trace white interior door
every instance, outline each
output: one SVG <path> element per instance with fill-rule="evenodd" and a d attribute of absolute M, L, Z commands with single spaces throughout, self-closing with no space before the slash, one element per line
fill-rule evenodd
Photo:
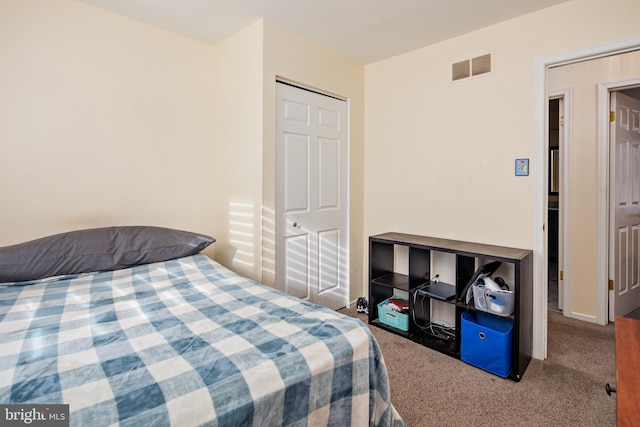
<path fill-rule="evenodd" d="M 640 101 L 618 92 L 611 92 L 611 109 L 616 115 L 610 126 L 611 165 L 610 186 L 610 196 L 612 200 L 612 228 L 609 239 L 614 246 L 610 249 L 611 259 L 609 271 L 613 273 L 614 289 L 614 315 L 624 316 L 640 306 Z"/>
<path fill-rule="evenodd" d="M 348 278 L 348 183 L 347 106 L 345 101 L 278 82 L 277 86 L 276 197 L 275 229 L 276 243 L 276 287 L 294 296 L 335 309 L 346 306 L 348 302 L 349 285 Z"/>

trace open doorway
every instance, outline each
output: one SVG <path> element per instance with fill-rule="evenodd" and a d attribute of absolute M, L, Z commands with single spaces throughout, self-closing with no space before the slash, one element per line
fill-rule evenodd
<path fill-rule="evenodd" d="M 569 258 L 564 261 L 564 293 L 563 315 L 604 325 L 607 320 L 607 218 L 607 184 L 604 180 L 608 175 L 608 166 L 600 155 L 602 146 L 598 144 L 598 149 L 583 150 L 590 157 L 585 160 L 576 159 L 573 152 L 564 157 L 572 159 L 570 173 L 564 170 L 563 175 L 571 176 L 572 184 L 590 184 L 590 189 L 582 193 L 572 193 L 588 196 L 585 210 L 581 204 L 567 203 L 564 215 L 570 225 L 564 233 L 570 237 L 565 240 L 565 251 Z M 536 107 L 535 112 L 535 160 L 546 169 L 548 156 L 548 111 L 549 91 L 554 89 L 549 84 L 549 72 L 553 69 L 592 59 L 622 54 L 640 49 L 640 35 L 621 39 L 536 59 L 535 76 Z M 548 265 L 547 261 L 548 173 L 537 175 L 535 188 L 534 235 L 534 304 L 533 357 L 540 359 L 547 357 Z M 593 171 L 597 163 L 596 178 L 583 179 L 578 172 Z M 594 130 L 581 126 L 574 126 L 573 130 L 587 131 L 593 136 Z M 594 127 L 593 113 L 590 119 L 583 123 Z M 577 218 L 584 230 L 574 230 Z M 576 108 L 584 104 L 575 95 Z M 579 284 L 579 288 L 572 292 L 572 283 Z M 574 87 L 563 83 L 555 87 Z M 600 141 L 601 129 L 598 125 L 597 134 Z M 572 269 L 570 264 L 580 265 L 580 268 Z M 573 171 L 576 166 L 580 166 L 579 171 Z M 597 302 L 594 311 L 594 297 Z M 591 73 L 581 73 L 585 77 Z M 594 93 L 592 83 L 590 91 Z M 594 238 L 593 229 L 597 230 Z M 578 140 L 577 133 L 574 138 Z"/>
<path fill-rule="evenodd" d="M 561 170 L 560 163 L 561 149 L 560 145 L 561 133 L 561 126 L 563 119 L 560 108 L 561 98 L 549 99 L 548 114 L 549 131 L 548 135 L 549 145 L 548 182 L 549 180 L 548 193 L 548 254 L 547 258 L 548 266 L 548 309 L 554 311 L 561 311 L 560 296 L 560 278 L 559 259 L 560 237 L 559 226 L 560 204 L 560 178 Z"/>
<path fill-rule="evenodd" d="M 625 145 L 624 164 L 618 169 L 622 175 L 616 176 L 615 150 L 610 153 L 609 137 L 610 123 L 610 93 L 637 86 L 636 79 L 640 72 L 640 50 L 626 52 L 587 59 L 553 67 L 548 71 L 547 126 L 548 131 L 545 155 L 548 163 L 545 190 L 547 201 L 547 218 L 548 238 L 546 259 L 548 263 L 546 301 L 555 310 L 554 299 L 558 294 L 558 308 L 565 316 L 600 324 L 607 323 L 607 304 L 612 301 L 613 292 L 607 293 L 608 286 L 619 288 L 616 297 L 634 286 L 640 287 L 640 258 L 636 248 L 640 247 L 639 222 L 632 223 L 630 227 L 620 229 L 620 243 L 625 242 L 624 248 L 619 245 L 609 246 L 610 236 L 617 236 L 617 229 L 609 228 L 615 219 L 609 203 L 617 197 L 623 205 L 635 209 L 640 203 L 640 182 L 630 180 L 640 178 L 640 167 L 634 159 L 640 159 L 640 151 L 636 150 L 638 144 Z M 562 144 L 563 125 L 579 144 Z M 558 269 L 555 273 L 556 214 L 558 219 Z M 565 105 L 572 106 L 569 112 L 562 112 L 562 90 L 569 92 Z M 553 187 L 556 170 L 561 182 L 557 193 Z M 621 187 L 615 184 L 609 177 L 623 179 Z M 624 271 L 624 278 L 616 269 L 617 262 Z M 625 189 L 622 200 L 615 188 Z M 572 269 L 567 260 L 572 260 L 577 268 Z M 563 225 L 567 232 L 565 237 L 561 232 Z M 556 153 L 560 160 L 553 163 Z M 565 250 L 559 246 L 563 241 Z M 639 216 L 633 213 L 634 221 Z M 615 258 L 619 251 L 622 257 Z M 556 279 L 559 286 L 556 294 Z M 593 87 L 599 87 L 595 94 Z M 565 262 L 560 259 L 564 254 Z"/>
<path fill-rule="evenodd" d="M 545 190 L 548 237 L 546 259 L 548 263 L 546 301 L 555 310 L 554 299 L 558 294 L 558 308 L 565 316 L 606 325 L 608 312 L 619 312 L 608 307 L 620 295 L 633 293 L 633 288 L 640 288 L 640 223 L 637 219 L 640 211 L 622 215 L 630 218 L 628 227 L 614 228 L 616 217 L 609 204 L 618 202 L 632 210 L 640 207 L 640 155 L 640 142 L 623 145 L 610 152 L 609 133 L 617 122 L 610 121 L 610 95 L 638 86 L 640 50 L 633 51 L 577 61 L 551 68 L 548 72 L 547 124 L 548 134 L 545 154 L 547 170 Z M 555 273 L 556 214 L 558 219 L 558 269 Z M 570 137 L 565 137 L 568 144 L 563 144 L 562 138 L 568 128 L 578 144 L 570 144 Z M 610 237 L 620 237 L 618 244 L 609 245 Z M 556 170 L 561 182 L 554 192 Z M 563 102 L 572 109 L 562 112 Z M 567 91 L 568 98 L 564 99 L 559 92 Z M 573 260 L 577 268 L 572 269 L 568 260 Z M 619 179 L 621 186 L 609 178 Z M 554 163 L 556 152 L 560 158 Z M 561 232 L 564 225 L 566 236 Z M 558 291 L 554 288 L 557 280 Z"/>
<path fill-rule="evenodd" d="M 573 88 L 567 87 L 550 91 L 548 95 L 548 132 L 547 139 L 548 143 L 547 186 L 547 222 L 548 226 L 547 253 L 547 309 L 552 311 L 565 312 L 564 302 L 570 300 L 571 257 L 566 249 L 565 243 L 571 241 L 570 234 L 571 228 L 566 224 L 571 212 L 571 205 L 568 201 L 570 197 L 571 190 L 570 179 L 571 125 L 573 92 Z"/>

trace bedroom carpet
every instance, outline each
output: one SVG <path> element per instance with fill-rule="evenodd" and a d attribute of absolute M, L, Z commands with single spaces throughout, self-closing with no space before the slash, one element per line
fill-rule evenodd
<path fill-rule="evenodd" d="M 607 395 L 605 388 L 606 382 L 615 388 L 615 355 L 614 324 L 602 326 L 567 318 L 556 312 L 549 312 L 548 329 L 548 359 L 541 361 L 533 358 L 519 383 L 497 377 L 472 366 L 417 344 L 376 327 L 370 327 L 380 345 L 387 367 L 390 380 L 392 402 L 409 427 L 444 426 L 615 426 L 616 394 Z M 361 319 L 367 325 L 367 317 L 353 309 L 342 309 L 341 313 Z"/>

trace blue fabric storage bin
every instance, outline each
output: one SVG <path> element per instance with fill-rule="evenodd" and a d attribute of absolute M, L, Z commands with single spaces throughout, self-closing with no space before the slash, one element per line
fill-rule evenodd
<path fill-rule="evenodd" d="M 461 345 L 460 349 L 461 359 L 465 362 L 504 378 L 509 375 L 512 365 L 512 342 L 513 320 L 478 312 L 463 312 L 461 319 Z"/>

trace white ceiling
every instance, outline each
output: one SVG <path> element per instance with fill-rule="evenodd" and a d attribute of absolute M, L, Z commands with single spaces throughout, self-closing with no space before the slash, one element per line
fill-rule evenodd
<path fill-rule="evenodd" d="M 375 62 L 563 2 L 568 0 L 324 0 L 320 1 L 304 0 L 79 0 L 88 4 L 209 43 L 215 44 L 250 25 L 259 19 L 264 18 L 290 31 L 363 64 Z"/>

